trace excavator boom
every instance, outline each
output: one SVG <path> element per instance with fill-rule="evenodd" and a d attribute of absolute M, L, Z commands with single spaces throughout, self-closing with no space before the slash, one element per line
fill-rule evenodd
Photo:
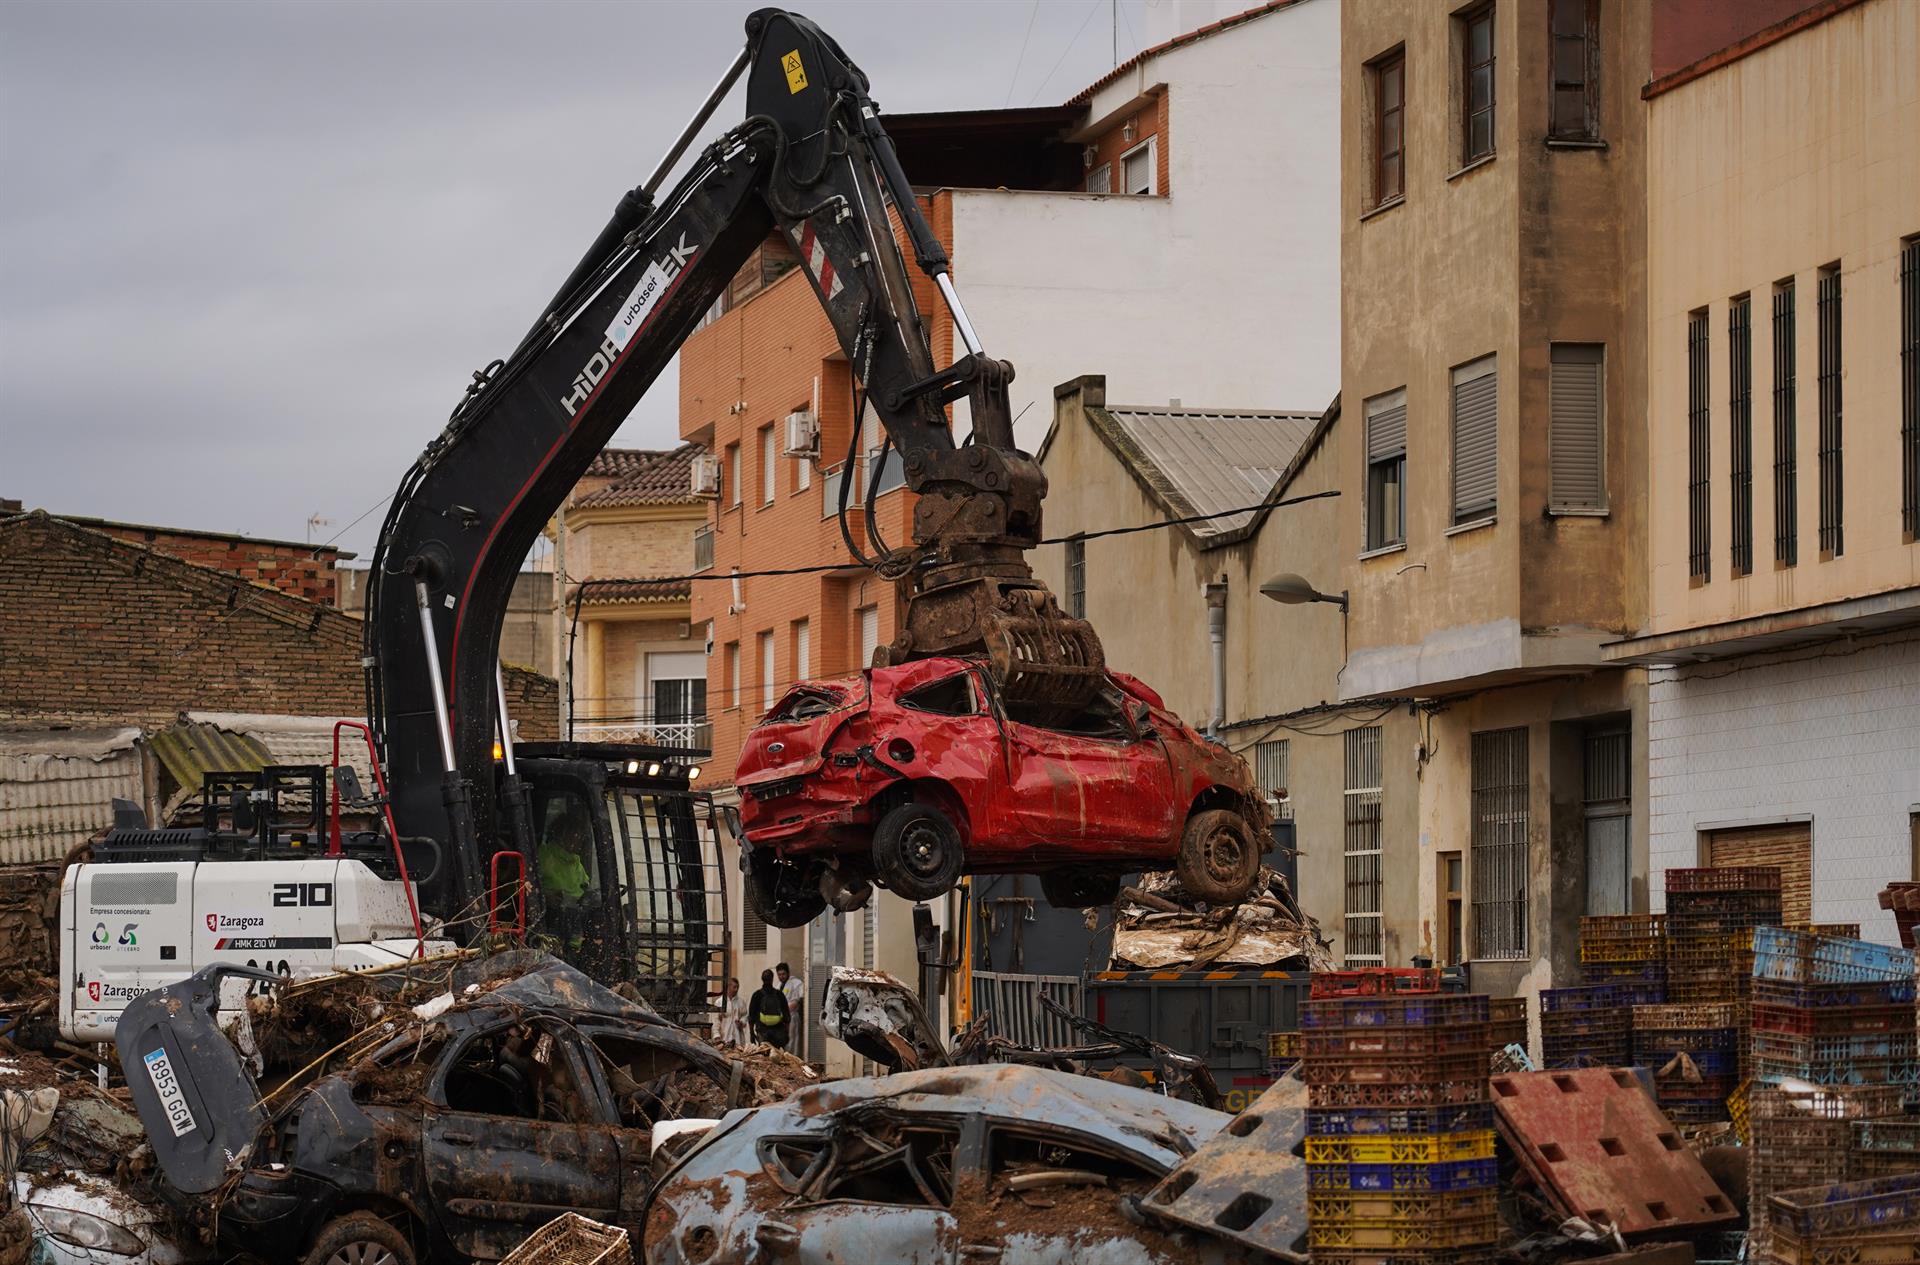
<path fill-rule="evenodd" d="M 777 229 L 793 244 L 856 376 L 861 413 L 877 416 L 918 500 L 910 549 L 864 561 L 907 587 L 905 631 L 875 656 L 880 664 L 945 653 L 984 656 L 1009 698 L 1044 716 L 1075 710 L 1098 688 L 1104 664 L 1098 640 L 1086 622 L 1067 618 L 1024 559 L 1040 537 L 1045 478 L 1031 457 L 1015 448 L 1007 394 L 1012 367 L 986 355 L 953 289 L 946 253 L 921 214 L 859 70 L 826 33 L 801 16 L 768 8 L 749 16 L 746 45 L 650 180 L 621 197 L 612 218 L 513 354 L 480 372 L 446 427 L 408 472 L 390 508 L 374 558 L 366 625 L 369 707 L 388 765 L 398 832 L 440 839 L 451 859 L 427 900 L 451 919 L 479 914 L 488 851 L 529 849 L 529 819 L 508 794 L 494 795 L 490 748 L 499 715 L 497 647 L 513 579 L 537 534 L 758 244 Z M 967 354 L 951 366 L 936 367 L 892 225 L 895 218 L 947 304 Z M 748 118 L 703 150 L 669 192 L 659 188 L 707 117 L 744 74 Z M 968 399 L 971 441 L 955 444 L 945 406 Z"/>

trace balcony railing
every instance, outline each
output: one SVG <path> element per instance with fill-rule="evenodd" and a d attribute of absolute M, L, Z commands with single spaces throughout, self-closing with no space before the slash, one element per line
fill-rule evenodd
<path fill-rule="evenodd" d="M 710 751 L 712 746 L 712 727 L 707 717 L 677 718 L 655 721 L 647 717 L 624 716 L 592 719 L 576 718 L 573 724 L 573 740 L 581 741 L 642 743 L 667 747 Z"/>
<path fill-rule="evenodd" d="M 714 530 L 710 527 L 701 527 L 695 531 L 693 538 L 693 570 L 702 571 L 712 568 L 714 561 Z"/>

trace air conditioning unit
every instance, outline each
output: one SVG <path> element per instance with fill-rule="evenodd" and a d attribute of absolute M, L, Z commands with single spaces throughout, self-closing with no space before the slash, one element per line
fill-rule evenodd
<path fill-rule="evenodd" d="M 785 456 L 815 460 L 819 454 L 819 426 L 817 417 L 812 411 L 803 409 L 789 413 L 785 419 Z"/>
<path fill-rule="evenodd" d="M 721 490 L 721 463 L 718 456 L 711 454 L 701 454 L 693 458 L 691 465 L 690 490 L 693 496 L 717 498 Z"/>

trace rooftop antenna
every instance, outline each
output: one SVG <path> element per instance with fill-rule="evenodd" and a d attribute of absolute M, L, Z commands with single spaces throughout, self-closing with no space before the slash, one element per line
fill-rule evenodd
<path fill-rule="evenodd" d="M 306 519 L 306 543 L 313 544 L 317 529 L 334 525 L 334 520 L 323 516 L 317 511 Z"/>

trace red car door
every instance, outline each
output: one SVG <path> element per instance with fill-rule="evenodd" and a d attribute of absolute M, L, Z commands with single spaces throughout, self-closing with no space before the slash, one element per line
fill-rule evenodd
<path fill-rule="evenodd" d="M 1160 851 L 1175 832 L 1172 775 L 1164 747 L 1156 734 L 1136 730 L 1116 691 L 1071 731 L 1009 721 L 1012 803 L 1032 849 L 1089 854 L 1118 849 L 1138 857 Z"/>

